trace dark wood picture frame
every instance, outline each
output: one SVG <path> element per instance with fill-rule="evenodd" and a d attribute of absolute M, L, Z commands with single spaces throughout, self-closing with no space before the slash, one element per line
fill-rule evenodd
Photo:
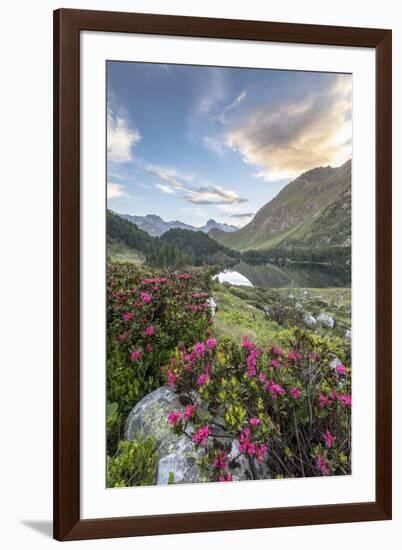
<path fill-rule="evenodd" d="M 59 540 L 68 540 L 258 528 L 298 525 L 379 520 L 391 519 L 392 502 L 391 413 L 391 125 L 391 71 L 392 37 L 390 30 L 203 18 L 62 9 L 54 12 L 54 537 Z M 376 498 L 373 502 L 232 511 L 99 519 L 80 519 L 80 77 L 80 31 L 95 31 L 280 42 L 374 48 L 376 59 L 376 404 Z"/>

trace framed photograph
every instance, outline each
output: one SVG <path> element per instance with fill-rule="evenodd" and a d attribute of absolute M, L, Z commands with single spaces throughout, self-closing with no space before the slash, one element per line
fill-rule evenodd
<path fill-rule="evenodd" d="M 391 30 L 60 9 L 54 13 L 54 537 L 67 540 L 391 519 Z"/>

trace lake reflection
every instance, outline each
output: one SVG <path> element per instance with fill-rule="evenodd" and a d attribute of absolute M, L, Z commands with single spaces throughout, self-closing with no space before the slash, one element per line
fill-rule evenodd
<path fill-rule="evenodd" d="M 262 288 L 275 288 L 290 287 L 295 288 L 299 287 L 304 288 L 347 287 L 351 287 L 351 274 L 349 270 L 339 267 L 315 264 L 294 264 L 287 266 L 279 266 L 275 264 L 251 265 L 244 262 L 241 262 L 229 270 L 224 270 L 215 276 L 221 283 L 225 282 L 233 285 L 244 286 L 254 286 Z"/>

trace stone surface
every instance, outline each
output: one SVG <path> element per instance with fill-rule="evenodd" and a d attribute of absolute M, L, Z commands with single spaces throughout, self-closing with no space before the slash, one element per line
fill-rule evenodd
<path fill-rule="evenodd" d="M 201 481 L 201 473 L 196 460 L 201 456 L 202 452 L 196 450 L 191 440 L 185 436 L 177 437 L 176 447 L 175 451 L 159 459 L 157 471 L 157 485 L 165 485 L 169 483 L 169 479 L 172 474 L 172 483 L 192 483 Z"/>
<path fill-rule="evenodd" d="M 317 320 L 311 315 L 307 313 L 302 318 L 304 324 L 308 327 L 310 328 L 314 328 L 317 324 Z"/>
<path fill-rule="evenodd" d="M 173 472 L 174 483 L 187 483 L 201 481 L 200 472 L 197 462 L 200 451 L 196 449 L 189 436 L 183 435 L 177 435 L 167 422 L 167 417 L 172 410 L 184 410 L 179 398 L 175 392 L 166 386 L 164 386 L 149 394 L 139 401 L 130 413 L 126 423 L 126 439 L 131 440 L 138 434 L 155 437 L 156 447 L 159 457 L 157 472 L 157 484 L 168 484 L 170 472 Z"/>
<path fill-rule="evenodd" d="M 350 339 L 352 338 L 352 333 L 350 329 L 346 329 L 345 334 L 345 338 Z"/>
<path fill-rule="evenodd" d="M 321 312 L 317 318 L 317 322 L 330 329 L 334 328 L 335 322 L 334 318 L 327 314 L 327 313 Z"/>
<path fill-rule="evenodd" d="M 216 313 L 217 305 L 217 304 L 214 298 L 212 297 L 211 297 L 207 299 L 207 303 L 208 303 L 211 310 L 211 317 L 214 318 Z"/>

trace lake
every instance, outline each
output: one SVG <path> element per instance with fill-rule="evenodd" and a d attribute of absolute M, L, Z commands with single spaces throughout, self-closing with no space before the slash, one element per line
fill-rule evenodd
<path fill-rule="evenodd" d="M 351 275 L 350 271 L 340 267 L 331 266 L 319 264 L 292 264 L 288 266 L 279 266 L 275 264 L 269 264 L 251 265 L 241 261 L 240 263 L 228 269 L 223 270 L 214 277 L 222 283 L 227 283 L 238 286 L 253 286 L 263 288 L 277 288 L 288 287 L 295 288 L 299 287 L 304 288 L 312 288 L 343 287 L 350 288 L 351 284 Z"/>

